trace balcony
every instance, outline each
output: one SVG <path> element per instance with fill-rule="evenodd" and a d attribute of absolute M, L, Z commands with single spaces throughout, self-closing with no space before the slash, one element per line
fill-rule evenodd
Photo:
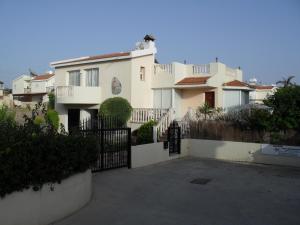
<path fill-rule="evenodd" d="M 71 86 L 58 86 L 56 89 L 56 97 L 57 103 L 64 104 L 100 104 L 101 100 L 101 88 L 99 87 L 91 87 Z"/>

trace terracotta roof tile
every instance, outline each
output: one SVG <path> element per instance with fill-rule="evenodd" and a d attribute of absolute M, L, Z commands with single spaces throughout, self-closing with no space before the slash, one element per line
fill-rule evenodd
<path fill-rule="evenodd" d="M 119 52 L 115 53 L 103 54 L 99 55 L 91 56 L 80 59 L 76 59 L 65 62 L 59 62 L 55 63 L 55 65 L 67 63 L 80 62 L 92 60 L 102 59 L 109 58 L 120 57 L 125 56 L 129 56 L 130 54 L 130 52 Z"/>
<path fill-rule="evenodd" d="M 251 88 L 262 90 L 272 89 L 275 87 L 271 85 L 251 85 Z"/>
<path fill-rule="evenodd" d="M 46 80 L 54 76 L 54 74 L 45 74 L 43 75 L 39 75 L 33 78 L 33 80 Z"/>
<path fill-rule="evenodd" d="M 236 80 L 234 80 L 223 84 L 223 86 L 227 86 L 238 87 L 249 87 L 249 85 L 247 83 Z"/>
<path fill-rule="evenodd" d="M 207 80 L 211 77 L 187 77 L 185 78 L 180 81 L 175 84 L 177 85 L 193 85 L 206 84 Z"/>

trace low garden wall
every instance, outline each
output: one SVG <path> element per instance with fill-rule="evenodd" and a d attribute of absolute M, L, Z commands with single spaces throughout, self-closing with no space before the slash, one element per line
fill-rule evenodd
<path fill-rule="evenodd" d="M 51 190 L 51 185 L 45 183 L 39 191 L 33 191 L 32 188 L 19 192 L 14 192 L 5 196 L 4 198 L 0 198 L 0 224 L 7 225 L 46 225 L 65 217 L 76 211 L 88 203 L 91 197 L 92 189 L 92 178 L 91 171 L 87 170 L 86 172 L 77 174 L 65 179 L 59 184 L 53 184 L 53 190 Z"/>
<path fill-rule="evenodd" d="M 176 154 L 172 155 L 169 155 L 169 150 L 163 148 L 163 142 L 132 146 L 131 157 L 131 167 L 133 168 L 145 166 L 157 163 L 174 159 L 185 156 L 187 156 L 187 149 L 188 151 L 187 144 L 188 144 L 187 140 L 182 140 L 181 143 L 182 147 L 181 148 L 181 153 L 180 155 Z"/>
<path fill-rule="evenodd" d="M 300 156 L 290 156 L 266 154 L 262 152 L 262 148 L 263 144 L 255 143 L 210 140 L 196 139 L 183 139 L 181 142 L 181 154 L 169 155 L 168 149 L 163 149 L 163 142 L 157 143 L 141 145 L 132 147 L 132 168 L 141 167 L 182 157 L 189 156 L 222 160 L 257 163 L 290 166 L 300 167 Z"/>
<path fill-rule="evenodd" d="M 258 143 L 237 142 L 227 141 L 208 140 L 198 139 L 189 139 L 189 149 L 188 151 L 190 156 L 215 159 L 234 161 L 248 162 L 277 165 L 294 166 L 300 167 L 300 157 L 294 156 L 290 156 L 270 155 L 262 153 L 262 144 Z"/>

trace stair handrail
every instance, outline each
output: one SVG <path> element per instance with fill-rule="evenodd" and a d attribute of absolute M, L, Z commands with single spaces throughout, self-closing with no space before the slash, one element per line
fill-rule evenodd
<path fill-rule="evenodd" d="M 157 142 L 164 132 L 165 133 L 167 131 L 174 118 L 175 110 L 173 108 L 169 108 L 166 114 L 161 117 L 157 124 L 153 128 L 153 141 L 156 142 Z"/>

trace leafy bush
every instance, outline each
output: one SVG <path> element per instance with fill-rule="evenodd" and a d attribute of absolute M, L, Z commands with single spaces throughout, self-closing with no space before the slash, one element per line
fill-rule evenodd
<path fill-rule="evenodd" d="M 41 116 L 36 116 L 34 120 L 34 124 L 40 126 L 44 124 L 45 124 L 45 119 Z"/>
<path fill-rule="evenodd" d="M 282 130 L 286 131 L 288 129 L 300 129 L 300 85 L 288 85 L 278 89 L 274 94 L 270 96 L 264 101 L 265 105 L 269 106 L 272 110 L 272 129 L 278 130 L 278 131 Z"/>
<path fill-rule="evenodd" d="M 260 108 L 255 108 L 255 106 L 253 107 L 246 108 L 236 111 L 231 111 L 227 113 L 227 114 L 223 116 L 223 120 L 230 122 L 234 125 L 240 127 L 241 129 L 248 130 L 260 131 L 269 130 L 271 126 L 271 114 L 269 110 Z"/>
<path fill-rule="evenodd" d="M 130 104 L 126 99 L 119 97 L 114 97 L 106 100 L 100 105 L 100 109 L 99 111 L 100 115 L 114 117 L 119 119 L 120 125 L 125 125 L 130 118 L 132 110 L 132 108 Z"/>
<path fill-rule="evenodd" d="M 152 120 L 142 125 L 137 131 L 137 144 L 142 144 L 153 143 L 153 126 L 154 126 L 158 123 Z"/>
<path fill-rule="evenodd" d="M 205 102 L 202 106 L 199 106 L 196 110 L 196 118 L 199 120 L 203 120 L 201 119 L 207 120 L 209 118 L 217 117 L 222 113 L 223 109 L 221 108 L 214 108 L 210 107 L 208 103 Z"/>
<path fill-rule="evenodd" d="M 56 130 L 59 128 L 59 118 L 58 114 L 55 110 L 51 109 L 48 109 L 45 116 L 47 122 Z"/>
<path fill-rule="evenodd" d="M 7 106 L 3 105 L 1 106 L 0 107 L 0 122 L 16 123 L 15 122 L 15 112 L 8 108 Z"/>
<path fill-rule="evenodd" d="M 97 148 L 96 140 L 92 137 L 84 137 L 80 134 L 72 136 L 68 136 L 64 133 L 59 133 L 49 125 L 41 126 L 35 124 L 36 116 L 33 112 L 33 118 L 26 117 L 26 121 L 24 125 L 17 125 L 5 122 L 0 122 L 0 186 L 0 196 L 3 197 L 7 194 L 32 187 L 34 190 L 38 190 L 46 183 L 59 183 L 64 179 L 74 174 L 83 172 L 92 166 L 97 161 Z"/>

